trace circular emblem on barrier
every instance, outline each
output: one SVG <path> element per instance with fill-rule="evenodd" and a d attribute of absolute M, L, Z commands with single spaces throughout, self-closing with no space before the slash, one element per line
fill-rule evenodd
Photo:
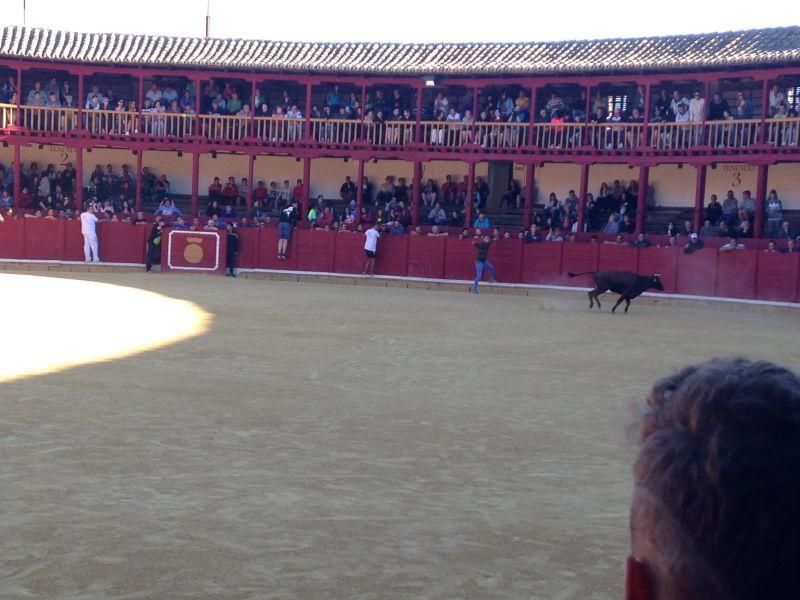
<path fill-rule="evenodd" d="M 188 243 L 184 249 L 183 256 L 186 261 L 191 264 L 196 264 L 202 261 L 204 254 L 204 250 L 200 243 L 202 239 L 194 237 L 190 237 L 186 239 Z"/>

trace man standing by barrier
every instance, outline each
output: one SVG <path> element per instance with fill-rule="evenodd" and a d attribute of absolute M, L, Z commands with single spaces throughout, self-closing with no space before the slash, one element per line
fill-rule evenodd
<path fill-rule="evenodd" d="M 159 218 L 153 226 L 150 233 L 147 244 L 146 257 L 146 272 L 151 272 L 153 262 L 160 264 L 161 262 L 161 253 L 163 233 L 163 228 L 165 222 L 163 218 Z"/>
<path fill-rule="evenodd" d="M 279 230 L 278 257 L 279 260 L 286 260 L 286 253 L 288 245 L 293 233 L 293 229 L 299 219 L 300 213 L 298 206 L 298 202 L 295 198 L 290 205 L 282 209 L 279 215 L 278 232 Z"/>
<path fill-rule="evenodd" d="M 380 225 L 376 224 L 365 232 L 365 243 L 364 248 L 367 259 L 363 274 L 371 276 L 374 274 L 374 266 L 377 250 L 377 245 L 380 234 Z"/>
<path fill-rule="evenodd" d="M 473 242 L 473 246 L 477 249 L 476 262 L 475 261 L 476 271 L 476 275 L 472 291 L 473 294 L 478 294 L 478 286 L 483 276 L 484 270 L 488 271 L 490 279 L 490 283 L 495 283 L 494 270 L 492 263 L 488 261 L 488 254 L 492 241 L 488 235 L 482 238 Z"/>
<path fill-rule="evenodd" d="M 84 254 L 86 263 L 99 263 L 98 242 L 96 230 L 96 226 L 98 219 L 95 214 L 95 208 L 93 204 L 89 203 L 85 212 L 80 215 L 81 225 L 81 231 L 84 241 Z"/>

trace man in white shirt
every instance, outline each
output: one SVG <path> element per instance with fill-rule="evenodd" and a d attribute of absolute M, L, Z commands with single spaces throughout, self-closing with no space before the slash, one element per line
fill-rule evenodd
<path fill-rule="evenodd" d="M 376 225 L 365 231 L 365 242 L 364 249 L 367 256 L 367 261 L 364 269 L 363 274 L 371 276 L 374 274 L 374 266 L 378 240 L 380 236 L 380 225 Z"/>
<path fill-rule="evenodd" d="M 99 263 L 98 242 L 96 231 L 96 223 L 99 221 L 95 214 L 95 210 L 94 205 L 89 204 L 87 210 L 80 215 L 81 225 L 81 230 L 84 240 L 84 246 L 85 262 L 88 263 L 92 262 Z"/>

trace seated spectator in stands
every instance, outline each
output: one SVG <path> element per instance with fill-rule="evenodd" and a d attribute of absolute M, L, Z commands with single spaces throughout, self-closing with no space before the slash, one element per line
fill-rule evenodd
<path fill-rule="evenodd" d="M 501 198 L 501 205 L 505 204 L 509 208 L 514 208 L 518 209 L 522 207 L 524 201 L 519 183 L 512 178 L 509 182 L 507 190 Z"/>
<path fill-rule="evenodd" d="M 459 235 L 459 239 L 471 239 L 472 237 L 468 229 L 464 228 L 462 231 Z"/>
<path fill-rule="evenodd" d="M 13 198 L 9 194 L 8 190 L 3 190 L 0 196 L 0 207 L 5 209 L 13 207 Z"/>
<path fill-rule="evenodd" d="M 619 222 L 619 232 L 629 234 L 635 232 L 635 224 L 628 213 L 623 215 L 621 222 Z"/>
<path fill-rule="evenodd" d="M 371 211 L 366 207 L 362 205 L 359 220 L 360 223 L 369 224 L 371 225 L 373 221 L 373 215 Z"/>
<path fill-rule="evenodd" d="M 252 191 L 253 206 L 257 200 L 262 206 L 268 195 L 268 189 L 267 189 L 263 180 L 257 182 L 257 187 Z"/>
<path fill-rule="evenodd" d="M 708 120 L 723 120 L 725 111 L 730 113 L 730 107 L 726 100 L 723 99 L 720 93 L 714 93 L 712 100 L 709 104 L 708 115 Z"/>
<path fill-rule="evenodd" d="M 138 225 L 143 225 L 147 223 L 147 222 L 142 211 L 138 211 L 136 214 L 135 218 L 133 219 L 132 223 Z"/>
<path fill-rule="evenodd" d="M 474 227 L 479 227 L 483 229 L 487 229 L 491 227 L 489 219 L 483 213 L 479 213 L 477 218 L 474 223 Z"/>
<path fill-rule="evenodd" d="M 748 219 L 752 221 L 754 217 L 756 209 L 755 200 L 751 197 L 751 193 L 748 189 L 742 192 L 742 200 L 739 208 L 745 210 L 748 216 Z"/>
<path fill-rule="evenodd" d="M 602 243 L 606 244 L 623 245 L 625 244 L 624 237 L 622 234 L 618 233 L 613 241 L 609 240 L 606 240 Z"/>
<path fill-rule="evenodd" d="M 564 240 L 560 227 L 553 227 L 546 236 L 545 241 L 554 242 L 563 242 Z"/>
<path fill-rule="evenodd" d="M 216 231 L 219 227 L 224 226 L 222 221 L 219 218 L 217 214 L 213 214 L 211 218 L 207 220 L 203 228 L 204 229 L 210 231 Z"/>
<path fill-rule="evenodd" d="M 685 244 L 684 249 L 684 254 L 690 254 L 697 250 L 704 248 L 704 241 L 698 237 L 698 234 L 692 232 L 689 236 L 689 241 Z"/>
<path fill-rule="evenodd" d="M 636 239 L 629 242 L 628 245 L 634 247 L 649 247 L 652 245 L 650 241 L 646 237 L 644 233 L 639 233 Z"/>
<path fill-rule="evenodd" d="M 332 208 L 329 206 L 325 206 L 323 209 L 321 214 L 318 214 L 314 224 L 313 223 L 314 228 L 323 228 L 327 227 L 330 228 L 333 224 L 335 220 L 335 215 Z"/>
<path fill-rule="evenodd" d="M 791 228 L 789 221 L 784 220 L 778 233 L 776 237 L 779 239 L 791 239 L 795 237 L 794 233 Z"/>
<path fill-rule="evenodd" d="M 171 216 L 175 215 L 178 216 L 183 214 L 173 202 L 169 198 L 165 198 L 160 204 L 158 208 L 155 212 L 154 215 Z"/>
<path fill-rule="evenodd" d="M 340 188 L 340 196 L 343 201 L 348 202 L 356 197 L 357 189 L 356 185 L 352 182 L 350 177 L 346 175 L 345 181 Z"/>
<path fill-rule="evenodd" d="M 219 177 L 214 177 L 212 184 L 208 188 L 208 195 L 210 200 L 217 200 L 221 198 L 222 186 Z"/>
<path fill-rule="evenodd" d="M 779 251 L 782 253 L 795 253 L 800 252 L 800 248 L 793 239 L 789 239 L 785 248 L 781 248 Z"/>
<path fill-rule="evenodd" d="M 710 220 L 706 219 L 703 225 L 700 230 L 699 237 L 713 237 L 717 236 L 718 232 L 717 228 L 713 226 Z"/>
<path fill-rule="evenodd" d="M 723 207 L 718 201 L 716 194 L 712 194 L 709 203 L 706 208 L 706 212 L 705 217 L 710 221 L 712 225 L 717 225 L 717 224 L 723 213 Z"/>
<path fill-rule="evenodd" d="M 442 187 L 441 194 L 442 192 L 442 201 L 447 204 L 455 203 L 458 191 L 458 185 L 452 181 L 452 175 L 446 175 L 446 180 Z"/>
<path fill-rule="evenodd" d="M 205 212 L 205 217 L 210 217 L 215 215 L 219 215 L 221 211 L 217 200 L 213 199 L 209 204 Z"/>
<path fill-rule="evenodd" d="M 460 210 L 462 211 L 456 210 L 451 211 L 449 218 L 449 224 L 454 227 L 460 227 L 464 225 L 465 214 L 464 209 Z"/>
<path fill-rule="evenodd" d="M 450 234 L 446 232 L 442 232 L 437 225 L 434 225 L 431 229 L 431 231 L 426 235 L 429 237 L 440 237 L 447 236 Z"/>
<path fill-rule="evenodd" d="M 221 194 L 226 203 L 232 204 L 237 201 L 239 195 L 239 191 L 237 186 L 235 182 L 235 178 L 231 176 L 232 177 L 228 177 L 228 181 L 223 189 Z"/>
<path fill-rule="evenodd" d="M 270 208 L 278 208 L 280 203 L 280 190 L 276 181 L 271 181 L 268 193 L 267 192 L 266 206 Z"/>
<path fill-rule="evenodd" d="M 442 226 L 446 224 L 447 220 L 447 216 L 444 210 L 438 202 L 437 202 L 429 213 L 427 219 L 428 224 L 433 225 L 438 225 Z"/>
<path fill-rule="evenodd" d="M 265 219 L 265 218 L 269 216 L 269 212 L 263 208 L 261 199 L 256 198 L 253 202 L 249 214 L 250 218 L 255 222 L 258 223 Z"/>
<path fill-rule="evenodd" d="M 776 190 L 772 189 L 769 194 L 766 204 L 767 228 L 767 235 L 773 237 L 778 235 L 783 219 L 783 209 L 782 202 L 778 197 Z"/>
<path fill-rule="evenodd" d="M 421 194 L 421 198 L 424 206 L 427 207 L 432 207 L 437 201 L 437 195 L 434 189 L 434 186 L 431 180 L 429 180 Z"/>
<path fill-rule="evenodd" d="M 745 249 L 744 244 L 740 243 L 737 237 L 733 236 L 730 236 L 727 243 L 720 247 L 720 251 L 725 252 L 730 251 L 741 250 Z"/>
<path fill-rule="evenodd" d="M 235 220 L 238 217 L 234 208 L 231 204 L 226 204 L 220 215 L 223 219 Z"/>
<path fill-rule="evenodd" d="M 739 239 L 740 238 L 753 238 L 753 233 L 749 221 L 745 219 L 741 221 L 737 229 Z"/>
<path fill-rule="evenodd" d="M 772 240 L 771 239 L 768 243 L 768 247 L 763 251 L 766 253 L 778 253 L 776 242 Z"/>
<path fill-rule="evenodd" d="M 37 210 L 33 213 L 25 213 L 24 216 L 26 218 L 42 218 L 43 214 L 41 210 Z"/>
<path fill-rule="evenodd" d="M 738 214 L 738 201 L 734 195 L 734 191 L 729 190 L 725 199 L 722 204 L 722 218 L 730 228 L 735 222 Z"/>
<path fill-rule="evenodd" d="M 612 214 L 609 217 L 608 221 L 601 231 L 604 233 L 618 233 L 620 230 L 620 225 L 617 220 L 616 215 Z"/>
<path fill-rule="evenodd" d="M 492 231 L 492 235 L 491 236 L 494 241 L 498 240 L 502 237 L 499 228 L 495 227 L 494 227 Z"/>
<path fill-rule="evenodd" d="M 423 235 L 422 230 L 420 226 L 416 226 L 413 230 L 410 231 L 409 235 L 414 236 L 419 236 Z"/>
<path fill-rule="evenodd" d="M 190 224 L 186 223 L 182 216 L 178 215 L 176 218 L 173 222 L 171 226 L 172 228 L 177 229 L 188 229 L 189 225 Z"/>
<path fill-rule="evenodd" d="M 538 242 L 542 241 L 538 228 L 536 224 L 532 224 L 529 229 L 524 232 L 523 238 L 523 242 L 526 244 Z"/>
<path fill-rule="evenodd" d="M 190 230 L 195 231 L 199 231 L 201 228 L 200 220 L 198 217 L 194 217 L 189 227 Z"/>

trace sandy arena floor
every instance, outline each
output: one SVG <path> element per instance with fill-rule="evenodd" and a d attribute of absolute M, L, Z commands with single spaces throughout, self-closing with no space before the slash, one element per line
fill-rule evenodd
<path fill-rule="evenodd" d="M 264 281 L 210 277 L 110 273 L 69 276 L 146 289 L 196 303 L 214 316 L 208 333 L 168 347 L 119 360 L 0 385 L 0 599 L 134 599 L 621 599 L 632 461 L 636 449 L 627 431 L 651 381 L 677 367 L 709 356 L 745 353 L 800 369 L 799 316 L 635 305 L 629 315 L 589 312 L 584 294 L 564 299 Z M 90 320 L 113 336 L 115 319 L 159 320 L 159 314 L 136 314 L 136 306 L 100 306 Z M 19 306 L 5 306 L 8 318 L 43 319 Z M 71 319 L 83 319 L 80 305 L 62 308 Z M 13 352 L 14 340 L 5 338 L 2 352 Z"/>

